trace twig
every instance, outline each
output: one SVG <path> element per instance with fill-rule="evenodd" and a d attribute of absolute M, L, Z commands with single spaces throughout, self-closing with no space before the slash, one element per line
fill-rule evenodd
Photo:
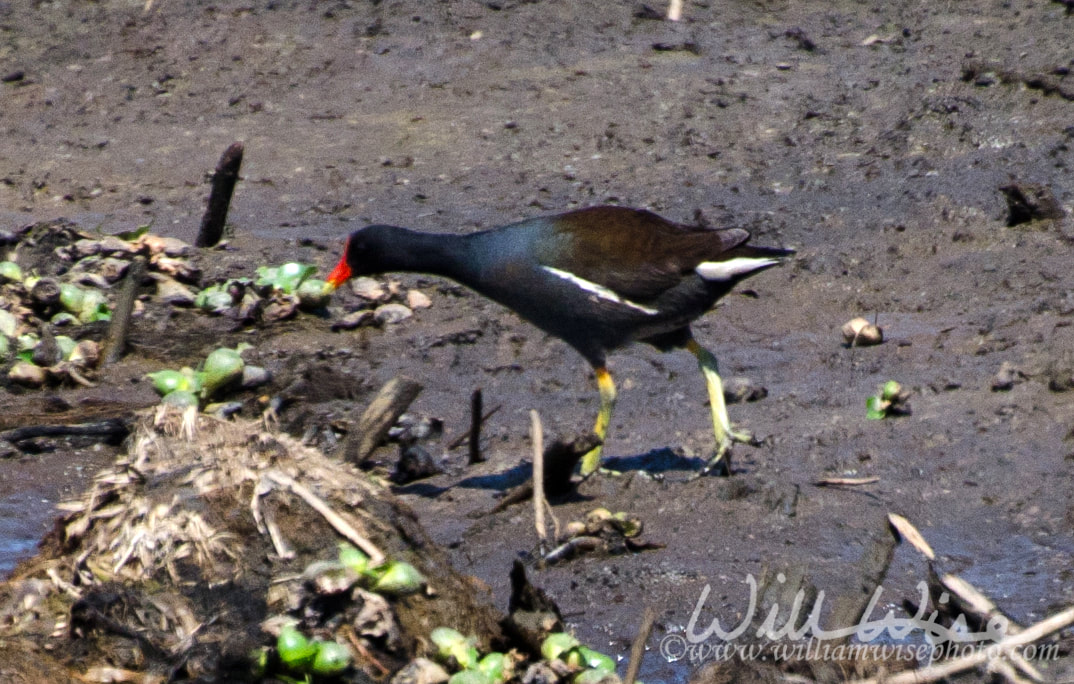
<path fill-rule="evenodd" d="M 469 433 L 469 464 L 472 465 L 483 461 L 480 446 L 480 435 L 482 424 L 483 397 L 481 388 L 477 388 L 472 392 L 471 399 L 471 421 Z"/>
<path fill-rule="evenodd" d="M 343 450 L 345 460 L 361 465 L 372 453 L 384 438 L 391 427 L 423 389 L 421 384 L 411 379 L 400 376 L 392 379 L 384 385 L 363 413 L 354 432 L 345 439 Z"/>
<path fill-rule="evenodd" d="M 899 536 L 900 539 L 905 540 L 926 557 L 930 561 L 935 559 L 935 553 L 931 547 L 925 540 L 918 530 L 904 517 L 891 512 L 888 516 L 889 523 Z"/>
<path fill-rule="evenodd" d="M 543 551 L 544 546 L 547 541 L 547 530 L 545 518 L 545 507 L 543 445 L 543 430 L 539 414 L 534 408 L 530 410 L 531 421 L 531 438 L 534 456 L 533 465 L 533 495 L 536 531 Z"/>
<path fill-rule="evenodd" d="M 352 542 L 370 557 L 370 562 L 373 567 L 379 565 L 386 559 L 382 551 L 358 532 L 354 527 L 331 508 L 326 502 L 303 485 L 284 473 L 276 470 L 267 471 L 264 476 L 274 483 L 286 487 L 301 498 L 323 517 L 335 530 Z"/>
<path fill-rule="evenodd" d="M 851 684 L 921 684 L 937 681 L 980 665 L 994 658 L 1008 655 L 1013 649 L 1039 640 L 1074 623 L 1074 605 L 1027 628 L 1023 631 L 970 654 L 924 668 L 881 677 L 861 680 L 854 680 Z"/>
<path fill-rule="evenodd" d="M 857 486 L 875 483 L 881 480 L 879 477 L 845 478 L 846 477 L 825 477 L 814 482 L 814 486 Z"/>
<path fill-rule="evenodd" d="M 273 545 L 279 558 L 286 560 L 294 558 L 296 554 L 287 541 L 271 513 L 266 511 L 264 515 L 264 522 Z"/>
<path fill-rule="evenodd" d="M 955 605 L 958 609 L 971 614 L 975 621 L 983 625 L 989 624 L 993 618 L 1000 617 L 1005 621 L 1007 634 L 1017 634 L 1024 630 L 1007 616 L 986 596 L 966 580 L 953 574 L 946 574 L 936 579 L 940 589 L 954 595 L 956 599 Z M 1012 664 L 1035 681 L 1043 681 L 1043 677 L 1038 669 L 1017 652 L 1011 652 L 1008 656 Z"/>
<path fill-rule="evenodd" d="M 71 436 L 98 436 L 124 438 L 131 432 L 127 421 L 121 418 L 114 418 L 101 421 L 70 425 L 47 425 L 27 426 L 0 432 L 0 441 L 6 441 L 15 444 L 21 441 L 38 437 Z"/>
<path fill-rule="evenodd" d="M 213 247 L 219 242 L 223 234 L 232 194 L 238 178 L 244 150 L 243 142 L 235 142 L 228 147 L 220 158 L 212 178 L 210 195 L 195 244 L 198 247 Z"/>
<path fill-rule="evenodd" d="M 380 673 L 379 677 L 384 677 L 392 671 L 387 667 L 372 653 L 366 648 L 361 639 L 359 639 L 353 627 L 349 624 L 345 624 L 339 630 L 352 646 L 359 654 L 363 663 L 371 663 Z"/>
<path fill-rule="evenodd" d="M 632 644 L 629 664 L 623 680 L 623 684 L 634 684 L 640 669 L 641 661 L 645 651 L 645 646 L 651 633 L 655 619 L 656 613 L 652 606 L 646 606 L 637 634 Z"/>
<path fill-rule="evenodd" d="M 133 309 L 137 296 L 138 289 L 145 274 L 147 263 L 144 256 L 137 256 L 130 265 L 125 278 L 123 287 L 116 302 L 108 332 L 107 352 L 104 358 L 104 366 L 114 364 L 121 359 L 125 351 L 127 338 L 129 333 Z"/>

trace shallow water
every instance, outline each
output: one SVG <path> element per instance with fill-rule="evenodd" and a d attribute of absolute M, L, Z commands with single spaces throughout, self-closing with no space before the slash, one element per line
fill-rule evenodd
<path fill-rule="evenodd" d="M 113 458 L 110 449 L 89 449 L 74 451 L 55 451 L 19 459 L 0 460 L 0 578 L 9 575 L 19 562 L 34 555 L 38 543 L 51 527 L 57 513 L 55 506 L 62 501 L 76 496 L 88 487 L 97 471 Z"/>

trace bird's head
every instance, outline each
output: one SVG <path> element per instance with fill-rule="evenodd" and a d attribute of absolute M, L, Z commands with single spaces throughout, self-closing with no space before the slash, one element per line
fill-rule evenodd
<path fill-rule="evenodd" d="M 389 226 L 371 225 L 354 232 L 347 238 L 341 258 L 326 280 L 326 291 L 332 292 L 349 279 L 356 276 L 369 275 L 383 272 L 383 247 L 386 243 L 387 234 L 394 229 Z"/>

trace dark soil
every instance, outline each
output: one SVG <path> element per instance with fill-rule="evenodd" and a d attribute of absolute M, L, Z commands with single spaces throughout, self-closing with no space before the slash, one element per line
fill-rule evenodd
<path fill-rule="evenodd" d="M 680 23 L 639 18 L 636 3 L 359 1 L 206 2 L 105 0 L 0 3 L 0 230 L 60 217 L 111 233 L 152 221 L 154 231 L 194 241 L 208 189 L 206 176 L 229 143 L 242 140 L 246 156 L 229 220 L 234 231 L 226 251 L 204 252 L 200 260 L 209 275 L 250 275 L 257 265 L 300 259 L 330 268 L 348 231 L 369 221 L 461 232 L 602 202 L 649 208 L 675 220 L 749 228 L 757 243 L 796 247 L 795 261 L 751 280 L 695 326 L 697 338 L 717 353 L 724 376 L 744 376 L 769 391 L 764 400 L 730 406 L 732 419 L 765 439 L 762 447 L 736 446 L 732 477 L 691 479 L 713 447 L 704 386 L 692 356 L 632 347 L 611 358 L 620 394 L 605 453 L 622 476 L 593 478 L 554 513 L 564 523 L 599 505 L 636 514 L 665 549 L 612 557 L 584 557 L 534 574 L 584 643 L 625 658 L 645 605 L 659 612 L 642 677 L 649 682 L 682 680 L 693 666 L 660 658 L 659 640 L 684 628 L 705 585 L 713 587 L 704 618 L 735 625 L 749 598 L 744 579 L 767 568 L 799 567 L 828 597 L 855 590 L 849 571 L 891 511 L 907 516 L 935 548 L 943 568 L 973 582 L 1023 625 L 1074 602 L 1074 444 L 1074 289 L 1071 167 L 1074 163 L 1074 18 L 1060 2 L 690 2 Z M 486 408 L 502 407 L 484 426 L 484 464 L 467 468 L 465 447 L 447 453 L 448 473 L 399 488 L 434 540 L 447 547 L 457 568 L 482 579 L 505 609 L 511 563 L 537 548 L 529 504 L 474 519 L 526 475 L 530 408 L 539 410 L 549 436 L 585 432 L 598 409 L 595 385 L 582 358 L 492 303 L 442 280 L 408 275 L 398 279 L 431 295 L 433 306 L 396 325 L 336 333 L 316 316 L 245 331 L 188 312 L 134 323 L 135 351 L 91 389 L 0 394 L 2 428 L 151 405 L 156 399 L 143 373 L 200 357 L 220 343 L 251 342 L 281 389 L 306 378 L 280 420 L 290 432 L 346 428 L 382 383 L 402 373 L 426 386 L 411 411 L 444 420 L 444 441 L 426 446 L 438 456 L 468 426 L 470 391 L 483 388 Z M 0 464 L 0 547 L 19 553 L 49 525 L 50 503 L 78 490 L 114 448 L 54 440 Z M 914 551 L 900 547 L 884 583 L 883 610 L 915 597 L 927 568 Z M 891 378 L 912 390 L 908 417 L 866 421 L 865 399 Z M 1053 194 L 1046 217 L 1009 227 L 1006 187 L 1018 183 Z M 850 349 L 841 345 L 840 325 L 859 314 L 878 321 L 887 339 L 881 346 Z M 880 478 L 855 488 L 814 486 L 824 476 Z M 1008 391 L 993 391 L 993 378 L 1006 361 L 1019 371 Z M 395 446 L 375 454 L 390 466 Z"/>

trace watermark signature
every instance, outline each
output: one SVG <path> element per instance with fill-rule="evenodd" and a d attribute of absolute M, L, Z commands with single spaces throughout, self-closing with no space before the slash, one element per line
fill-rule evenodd
<path fill-rule="evenodd" d="M 825 629 L 820 623 L 826 594 L 820 590 L 804 619 L 805 590 L 798 590 L 786 616 L 778 604 L 773 604 L 758 625 L 758 583 L 752 575 L 747 575 L 746 582 L 749 588 L 749 605 L 737 626 L 725 628 L 716 617 L 699 631 L 699 623 L 711 590 L 710 585 L 705 585 L 683 633 L 668 634 L 660 641 L 660 653 L 669 662 L 686 660 L 694 664 L 718 660 L 820 660 L 873 659 L 920 662 L 965 655 L 971 650 L 994 648 L 1007 634 L 1009 622 L 1003 615 L 991 615 L 980 631 L 971 631 L 964 615 L 960 615 L 948 625 L 938 623 L 939 611 L 934 610 L 926 615 L 929 603 L 928 584 L 922 580 L 917 586 L 920 596 L 916 615 L 903 617 L 890 610 L 882 617 L 872 618 L 884 589 L 877 586 L 860 620 L 853 625 Z M 1027 658 L 1056 658 L 1059 652 L 1047 653 L 1048 645 L 1022 653 Z M 902 643 L 912 634 L 922 637 L 924 642 Z M 941 606 L 946 605 L 949 597 L 945 592 L 936 601 Z M 748 643 L 733 643 L 743 635 L 752 641 Z M 781 572 L 776 578 L 781 584 L 787 580 Z"/>

